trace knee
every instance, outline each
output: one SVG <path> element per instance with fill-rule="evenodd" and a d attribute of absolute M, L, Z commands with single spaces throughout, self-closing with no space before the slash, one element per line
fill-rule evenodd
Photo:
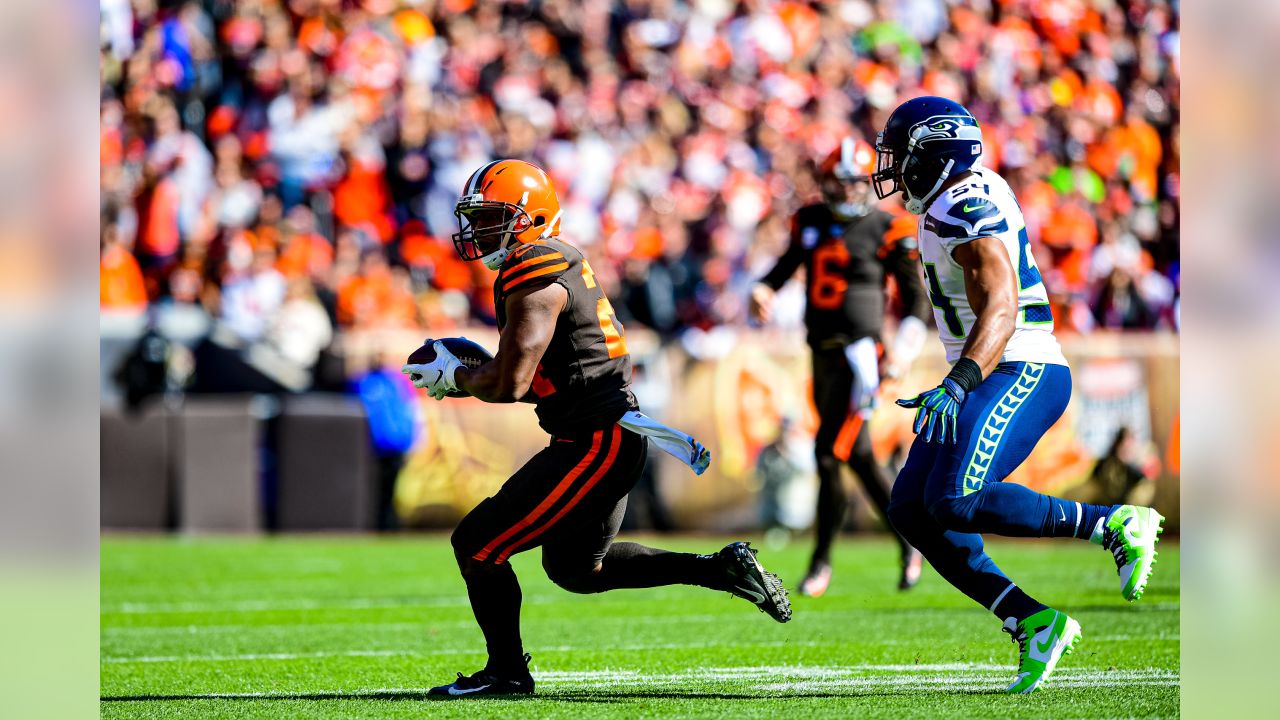
<path fill-rule="evenodd" d="M 495 563 L 476 560 L 474 556 L 479 550 L 471 533 L 467 532 L 467 525 L 465 521 L 455 529 L 450 538 L 456 562 L 463 576 L 472 576 L 491 571 L 496 567 Z"/>
<path fill-rule="evenodd" d="M 577 563 L 571 564 L 543 554 L 543 567 L 549 579 L 558 586 L 567 591 L 580 594 L 591 594 L 603 591 L 599 581 L 599 575 L 602 569 L 601 563 L 597 563 L 593 566 L 585 567 Z"/>
<path fill-rule="evenodd" d="M 843 463 L 834 453 L 831 447 L 823 448 L 818 446 L 815 450 L 815 458 L 820 482 L 826 484 L 834 480 L 838 482 L 840 477 L 840 469 Z"/>
<path fill-rule="evenodd" d="M 946 496 L 935 499 L 928 506 L 929 513 L 938 524 L 947 530 L 959 532 L 973 532 L 973 510 L 974 504 L 972 500 L 974 495 L 960 497 Z"/>
<path fill-rule="evenodd" d="M 892 498 L 886 512 L 889 523 L 898 534 L 909 540 L 917 534 L 921 518 L 926 515 L 923 505 L 917 501 L 898 498 Z"/>

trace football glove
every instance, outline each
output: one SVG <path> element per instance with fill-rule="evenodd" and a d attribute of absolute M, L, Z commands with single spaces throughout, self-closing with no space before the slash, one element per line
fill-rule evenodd
<path fill-rule="evenodd" d="M 967 393 L 956 381 L 946 377 L 939 386 L 909 399 L 900 399 L 895 402 L 900 406 L 907 408 L 917 408 L 912 431 L 920 436 L 922 429 L 924 442 L 932 442 L 935 437 L 941 443 L 954 443 L 956 439 L 958 413 Z"/>
<path fill-rule="evenodd" d="M 442 400 L 448 393 L 457 389 L 455 378 L 456 370 L 463 365 L 439 340 L 431 346 L 436 356 L 430 362 L 422 364 L 407 364 L 402 367 L 402 373 L 409 375 L 415 387 L 427 390 L 429 395 L 435 399 Z"/>

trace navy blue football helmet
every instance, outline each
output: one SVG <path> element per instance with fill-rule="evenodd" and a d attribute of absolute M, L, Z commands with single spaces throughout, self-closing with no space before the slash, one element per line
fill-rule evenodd
<path fill-rule="evenodd" d="M 982 151 L 982 136 L 977 120 L 963 105 L 943 97 L 923 96 L 904 102 L 890 116 L 876 141 L 877 169 L 872 181 L 878 197 L 882 199 L 903 190 L 906 210 L 914 214 L 921 214 L 948 178 L 954 174 L 970 170 L 979 164 Z"/>

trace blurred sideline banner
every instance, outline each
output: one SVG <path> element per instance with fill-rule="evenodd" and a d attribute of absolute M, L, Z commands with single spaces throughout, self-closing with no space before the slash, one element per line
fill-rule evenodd
<path fill-rule="evenodd" d="M 658 483 L 679 528 L 724 531 L 757 524 L 759 500 L 754 468 L 759 451 L 778 437 L 779 420 L 788 415 L 812 433 L 817 421 L 810 398 L 809 353 L 800 333 L 768 330 L 725 331 L 687 344 L 700 352 L 697 359 L 678 344 L 659 346 L 650 334 L 634 331 L 627 333 L 637 373 L 635 388 L 643 411 L 693 434 L 713 450 L 712 467 L 700 478 L 664 454 L 659 454 Z M 1147 497 L 1177 528 L 1179 517 L 1179 471 L 1178 454 L 1179 370 L 1178 337 L 1173 334 L 1099 334 L 1062 339 L 1073 373 L 1073 399 L 1067 411 L 1010 479 L 1046 493 L 1082 498 L 1097 459 L 1107 452 L 1121 427 L 1128 427 L 1154 481 L 1144 482 Z M 448 526 L 501 485 L 512 472 L 550 440 L 538 427 L 531 405 L 488 405 L 472 399 L 438 402 L 423 398 L 426 431 L 399 478 L 396 502 L 402 517 L 413 526 Z M 871 423 L 875 449 L 883 462 L 900 461 L 912 441 L 912 412 L 896 407 L 891 400 L 933 387 L 949 368 L 935 339 L 897 387 L 887 383 Z M 380 356 L 387 337 L 347 338 L 346 354 L 355 362 Z M 496 333 L 468 332 L 469 337 L 496 350 Z"/>

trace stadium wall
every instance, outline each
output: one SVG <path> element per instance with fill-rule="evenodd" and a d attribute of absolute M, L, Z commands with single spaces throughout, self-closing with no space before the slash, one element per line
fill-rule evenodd
<path fill-rule="evenodd" d="M 369 431 L 359 404 L 345 396 L 307 394 L 287 399 L 266 415 L 247 396 L 191 396 L 171 410 L 157 403 L 135 416 L 103 405 L 102 527 L 207 531 L 366 529 L 373 527 Z M 663 346 L 653 334 L 635 330 L 627 334 L 636 372 L 634 389 L 645 412 L 694 434 L 711 448 L 715 456 L 710 471 L 698 478 L 675 460 L 657 452 L 656 482 L 678 527 L 691 530 L 749 529 L 760 526 L 761 488 L 753 468 L 760 450 L 778 437 L 780 421 L 788 417 L 811 435 L 817 421 L 809 399 L 810 376 L 807 349 L 799 332 L 720 329 Z M 1154 503 L 1176 528 L 1179 520 L 1179 338 L 1172 334 L 1096 334 L 1063 340 L 1075 379 L 1071 406 L 1011 480 L 1054 494 L 1097 501 L 1091 474 L 1122 426 L 1134 435 L 1128 464 L 1142 471 L 1138 500 Z M 408 526 L 448 528 L 548 442 L 529 404 L 487 405 L 471 398 L 437 402 L 419 395 L 424 430 L 399 476 L 395 506 Z M 886 385 L 871 424 L 875 449 L 884 462 L 899 462 L 912 439 L 910 412 L 893 407 L 891 399 L 933 385 L 947 368 L 939 343 L 933 341 L 898 386 Z M 351 372 L 418 346 L 419 332 L 347 332 L 338 346 Z M 264 456 L 275 469 L 274 492 L 256 492 Z M 880 523 L 861 502 L 850 519 L 856 527 L 877 527 Z M 812 513 L 813 477 L 791 499 Z M 465 333 L 487 347 L 497 348 L 496 332 L 482 330 Z M 268 435 L 278 439 L 274 454 L 263 456 L 257 446 Z"/>

